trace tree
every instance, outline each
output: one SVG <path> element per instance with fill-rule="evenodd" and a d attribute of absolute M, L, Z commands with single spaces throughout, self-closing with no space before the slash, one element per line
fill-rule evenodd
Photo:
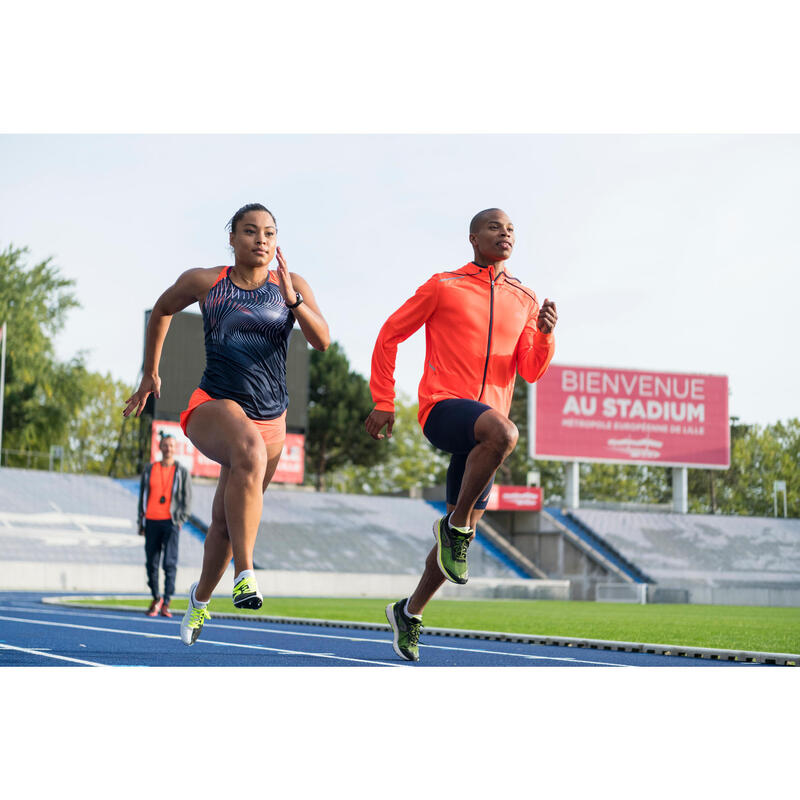
<path fill-rule="evenodd" d="M 7 322 L 6 378 L 3 427 L 3 445 L 5 449 L 48 452 L 51 445 L 65 445 L 68 422 L 80 409 L 85 399 L 87 371 L 81 356 L 64 363 L 57 362 L 52 341 L 64 325 L 68 311 L 80 305 L 71 290 L 74 281 L 61 277 L 49 258 L 31 267 L 24 262 L 28 249 L 10 246 L 0 253 L 0 323 Z"/>
<path fill-rule="evenodd" d="M 399 396 L 396 401 L 395 420 L 392 437 L 378 442 L 371 441 L 374 447 L 385 451 L 386 456 L 383 462 L 374 466 L 348 465 L 337 471 L 331 478 L 331 485 L 337 490 L 342 492 L 375 494 L 407 491 L 411 489 L 444 484 L 450 457 L 436 450 L 425 437 L 417 420 L 418 404 L 410 402 L 407 397 Z"/>
<path fill-rule="evenodd" d="M 731 467 L 727 470 L 689 470 L 690 510 L 696 513 L 712 513 L 716 512 L 757 516 L 771 516 L 774 512 L 773 487 L 775 481 L 786 481 L 787 514 L 792 517 L 800 517 L 800 422 L 797 418 L 765 426 L 740 424 L 735 416 L 731 421 Z M 782 515 L 782 496 L 778 511 Z"/>
<path fill-rule="evenodd" d="M 121 412 L 126 400 L 133 392 L 133 388 L 121 381 L 113 379 L 110 374 L 89 373 L 85 378 L 86 401 L 77 414 L 70 420 L 67 433 L 69 446 L 68 455 L 70 471 L 119 476 L 131 476 L 138 473 L 139 435 L 139 419 L 134 417 L 124 418 Z"/>
<path fill-rule="evenodd" d="M 349 363 L 340 345 L 334 341 L 326 351 L 311 350 L 309 384 L 308 425 L 306 445 L 307 473 L 315 475 L 315 484 L 318 491 L 325 490 L 327 474 L 347 464 L 366 466 L 374 465 L 385 459 L 386 449 L 382 448 L 365 432 L 364 421 L 374 406 L 367 381 L 359 374 L 349 369 Z"/>
<path fill-rule="evenodd" d="M 509 416 L 519 430 L 519 440 L 515 449 L 498 470 L 496 480 L 499 484 L 526 485 L 529 471 L 535 470 L 540 473 L 540 482 L 543 492 L 544 503 L 563 500 L 565 489 L 564 466 L 562 462 L 531 459 L 529 455 L 528 432 L 528 384 L 518 376 L 515 386 Z"/>

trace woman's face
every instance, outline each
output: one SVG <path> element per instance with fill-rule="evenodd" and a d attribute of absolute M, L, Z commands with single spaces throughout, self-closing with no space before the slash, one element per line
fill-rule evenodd
<path fill-rule="evenodd" d="M 236 224 L 235 231 L 230 234 L 230 244 L 234 251 L 235 263 L 250 267 L 260 267 L 267 266 L 274 257 L 277 245 L 277 230 L 274 219 L 267 211 L 248 211 Z"/>

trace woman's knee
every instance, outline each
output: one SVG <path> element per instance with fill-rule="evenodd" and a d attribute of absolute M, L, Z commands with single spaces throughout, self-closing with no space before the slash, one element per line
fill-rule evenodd
<path fill-rule="evenodd" d="M 238 441 L 231 454 L 231 471 L 243 474 L 257 481 L 262 483 L 267 467 L 268 459 L 265 445 L 261 437 L 256 434 L 244 437 Z"/>

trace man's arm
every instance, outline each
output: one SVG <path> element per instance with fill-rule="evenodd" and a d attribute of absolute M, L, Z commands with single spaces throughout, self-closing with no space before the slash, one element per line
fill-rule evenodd
<path fill-rule="evenodd" d="M 191 510 L 192 492 L 192 485 L 191 476 L 187 468 L 183 467 L 184 473 L 184 488 L 183 517 L 181 521 L 183 523 L 188 519 Z"/>
<path fill-rule="evenodd" d="M 146 479 L 148 468 L 144 467 L 140 481 L 140 487 L 137 514 L 137 532 L 142 536 L 144 532 L 144 503 L 143 503 L 145 491 Z"/>
<path fill-rule="evenodd" d="M 523 379 L 530 383 L 534 382 L 544 375 L 552 359 L 555 348 L 553 330 L 557 321 L 557 315 L 555 303 L 546 298 L 540 310 L 535 307 L 518 341 L 516 351 L 517 368 Z"/>
<path fill-rule="evenodd" d="M 391 436 L 394 420 L 394 372 L 398 345 L 418 330 L 434 312 L 436 307 L 439 277 L 435 275 L 418 288 L 417 292 L 389 317 L 380 330 L 373 351 L 371 367 L 370 389 L 375 406 L 365 424 L 368 433 L 375 439 L 385 438 L 380 432 L 383 427 L 387 425 L 387 436 Z"/>

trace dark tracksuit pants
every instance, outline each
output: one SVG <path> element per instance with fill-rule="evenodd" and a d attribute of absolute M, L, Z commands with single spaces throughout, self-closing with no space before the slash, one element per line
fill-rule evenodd
<path fill-rule="evenodd" d="M 163 567 L 165 575 L 163 598 L 165 602 L 169 601 L 174 593 L 177 567 L 179 536 L 180 528 L 172 523 L 170 519 L 164 520 L 145 520 L 145 548 L 148 585 L 154 598 L 159 597 L 159 564 L 163 550 Z"/>

